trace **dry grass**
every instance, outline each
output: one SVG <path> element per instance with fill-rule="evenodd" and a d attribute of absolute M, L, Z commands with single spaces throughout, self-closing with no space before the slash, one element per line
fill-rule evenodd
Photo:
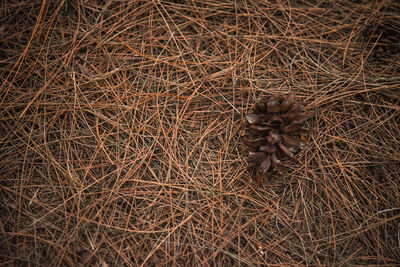
<path fill-rule="evenodd" d="M 325 265 L 329 266 L 362 265 L 394 265 L 400 261 L 400 126 L 399 53 L 381 51 L 381 40 L 365 35 L 383 20 L 389 21 L 398 31 L 400 23 L 400 5 L 394 1 L 312 1 L 174 1 L 38 1 L 3 1 L 0 5 L 0 178 L 0 258 L 3 265 L 89 266 L 254 266 Z M 298 156 L 302 164 L 289 166 L 289 172 L 282 176 L 272 173 L 266 177 L 256 177 L 247 169 L 246 150 L 240 140 L 243 117 L 260 95 L 289 92 L 303 100 L 316 115 L 308 124 L 319 132 L 310 139 L 311 148 Z M 392 40 L 392 48 L 400 47 L 399 40 Z"/>

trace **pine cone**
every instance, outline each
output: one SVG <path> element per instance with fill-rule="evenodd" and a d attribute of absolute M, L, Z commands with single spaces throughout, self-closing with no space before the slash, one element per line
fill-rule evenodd
<path fill-rule="evenodd" d="M 294 100 L 293 94 L 288 95 L 276 95 L 264 97 L 257 102 L 251 114 L 246 115 L 247 124 L 246 126 L 245 135 L 242 140 L 250 148 L 249 157 L 254 161 L 255 165 L 259 165 L 258 170 L 262 173 L 266 173 L 271 167 L 282 174 L 281 163 L 281 159 L 285 155 L 295 160 L 295 153 L 308 146 L 308 143 L 298 136 L 309 134 L 313 131 L 304 127 L 305 120 L 312 115 L 303 111 L 304 107 L 303 103 Z"/>

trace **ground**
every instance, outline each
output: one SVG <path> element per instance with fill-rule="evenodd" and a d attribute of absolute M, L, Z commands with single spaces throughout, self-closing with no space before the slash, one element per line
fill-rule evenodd
<path fill-rule="evenodd" d="M 400 5 L 398 1 L 313 1 L 242 1 L 100 1 L 8 1 L 0 3 L 0 263 L 9 266 L 335 266 L 379 265 L 393 266 L 400 262 L 400 104 Z M 314 114 L 306 124 L 317 132 L 307 138 L 311 146 L 297 155 L 298 163 L 286 162 L 284 175 L 272 172 L 262 175 L 249 168 L 248 151 L 241 140 L 245 116 L 261 96 L 290 93 L 305 103 L 306 110 Z"/>

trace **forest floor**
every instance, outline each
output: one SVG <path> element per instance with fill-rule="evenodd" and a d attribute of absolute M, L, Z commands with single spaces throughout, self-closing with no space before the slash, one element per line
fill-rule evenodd
<path fill-rule="evenodd" d="M 0 265 L 21 266 L 347 266 L 366 265 L 393 266 L 400 262 L 400 4 L 396 1 L 314 0 L 238 1 L 104 1 L 100 0 L 86 1 L 8 1 L 0 3 Z M 289 93 L 305 103 L 306 109 L 314 114 L 306 124 L 317 132 L 309 138 L 310 147 L 298 154 L 299 163 L 288 163 L 284 175 L 272 172 L 262 175 L 252 172 L 248 165 L 247 150 L 241 139 L 245 116 L 261 96 Z"/>

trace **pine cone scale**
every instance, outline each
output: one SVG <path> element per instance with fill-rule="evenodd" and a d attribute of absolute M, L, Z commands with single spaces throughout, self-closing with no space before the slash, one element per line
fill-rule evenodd
<path fill-rule="evenodd" d="M 271 155 L 268 155 L 266 159 L 261 163 L 259 170 L 260 171 L 263 173 L 267 172 L 269 170 L 271 163 Z"/>
<path fill-rule="evenodd" d="M 247 121 L 251 124 L 258 124 L 262 122 L 265 118 L 266 116 L 254 114 L 250 114 L 246 115 L 246 117 Z"/>

